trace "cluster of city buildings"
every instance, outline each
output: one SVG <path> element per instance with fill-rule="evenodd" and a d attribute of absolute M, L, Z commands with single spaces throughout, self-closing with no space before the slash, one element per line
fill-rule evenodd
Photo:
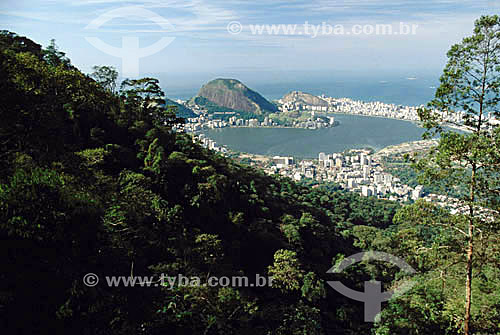
<path fill-rule="evenodd" d="M 424 106 L 406 106 L 393 104 L 389 104 L 377 101 L 373 102 L 366 102 L 355 100 L 348 98 L 335 98 L 322 95 L 320 96 L 312 96 L 315 103 L 308 103 L 302 100 L 283 101 L 282 99 L 276 101 L 280 112 L 299 111 L 307 111 L 311 112 L 311 117 L 305 121 L 297 120 L 285 126 L 291 127 L 313 129 L 317 129 L 335 126 L 335 121 L 333 116 L 320 117 L 315 116 L 315 112 L 323 114 L 328 113 L 337 113 L 390 118 L 417 122 L 421 120 L 418 115 L 418 110 Z M 202 106 L 192 105 L 187 106 L 192 109 L 199 117 L 189 118 L 185 127 L 186 131 L 196 131 L 208 128 L 220 128 L 233 126 L 240 127 L 277 127 L 282 126 L 277 120 L 273 120 L 267 117 L 262 121 L 255 119 L 246 120 L 233 116 L 228 119 L 227 117 L 221 117 L 221 114 L 235 114 L 235 112 L 208 113 Z M 466 113 L 456 111 L 452 113 L 441 112 L 433 109 L 433 113 L 438 114 L 442 122 L 449 126 L 465 131 L 471 130 L 464 126 Z M 489 129 L 499 125 L 500 120 L 492 115 L 484 115 L 484 128 Z M 178 100 L 177 102 L 186 105 L 186 102 Z"/>
<path fill-rule="evenodd" d="M 279 107 L 278 105 L 278 110 L 282 112 L 299 111 L 309 111 L 326 112 L 333 112 L 333 108 L 328 106 L 315 105 L 309 104 L 302 102 L 293 102 L 295 101 L 284 102 L 280 99 L 281 100 L 278 100 Z"/>
<path fill-rule="evenodd" d="M 384 171 L 376 156 L 370 154 L 369 150 L 352 150 L 345 153 L 336 153 L 330 154 L 320 153 L 317 160 L 305 160 L 297 161 L 292 157 L 273 156 L 270 160 L 270 164 L 264 167 L 264 171 L 270 175 L 277 174 L 299 181 L 309 179 L 321 182 L 334 182 L 347 190 L 357 192 L 364 196 L 373 196 L 401 202 L 420 199 L 423 195 L 423 186 L 418 186 L 414 188 L 401 183 L 400 179 Z M 199 143 L 204 147 L 222 153 L 227 153 L 228 149 L 222 146 L 218 146 L 216 142 L 202 134 L 193 135 L 193 141 Z"/>
<path fill-rule="evenodd" d="M 323 118 L 317 117 L 315 116 L 315 112 L 311 111 L 310 117 L 306 121 L 295 120 L 289 124 L 285 125 L 295 128 L 318 129 L 333 127 L 336 125 L 334 116 L 327 116 Z"/>
<path fill-rule="evenodd" d="M 202 146 L 206 148 L 217 152 L 225 153 L 229 152 L 227 148 L 223 146 L 218 146 L 216 142 L 204 135 L 204 134 L 200 133 L 200 134 L 195 135 L 194 134 L 192 138 L 194 143 L 198 143 Z"/>
<path fill-rule="evenodd" d="M 286 157 L 276 156 L 272 158 L 272 164 L 264 169 L 268 174 L 278 174 L 300 181 L 306 179 L 314 180 L 320 182 L 334 182 L 346 190 L 356 192 L 364 196 L 374 196 L 378 198 L 402 202 L 413 201 L 420 199 L 431 202 L 449 210 L 451 214 L 467 213 L 468 207 L 457 199 L 449 196 L 429 193 L 425 195 L 422 185 L 411 187 L 402 183 L 400 179 L 384 171 L 377 155 L 371 155 L 368 150 L 351 150 L 345 153 L 337 153 L 331 154 L 319 153 L 318 160 L 303 160 L 296 162 L 293 157 Z M 479 216 L 490 222 L 499 215 L 498 211 L 494 211 L 483 207 L 477 207 L 476 210 Z"/>
<path fill-rule="evenodd" d="M 412 187 L 402 184 L 399 179 L 388 173 L 384 172 L 381 165 L 368 150 L 352 150 L 346 153 L 338 153 L 330 154 L 320 153 L 317 160 L 304 160 L 297 162 L 291 157 L 284 157 L 276 156 L 272 158 L 272 164 L 264 169 L 269 174 L 279 174 L 283 176 L 289 177 L 297 181 L 305 179 L 311 179 L 321 182 L 335 182 L 347 190 L 357 192 L 364 196 L 372 196 L 400 201 L 417 200 L 423 196 L 423 186 Z"/>
<path fill-rule="evenodd" d="M 457 199 L 448 196 L 436 194 L 424 194 L 422 184 L 414 187 L 403 184 L 400 179 L 385 171 L 379 161 L 383 155 L 373 155 L 367 150 L 351 150 L 347 152 L 328 154 L 320 152 L 317 159 L 296 160 L 292 157 L 275 156 L 269 159 L 269 164 L 261 166 L 265 172 L 271 175 L 278 174 L 296 181 L 313 180 L 320 183 L 329 182 L 334 182 L 346 190 L 356 192 L 366 197 L 373 196 L 378 198 L 401 202 L 414 201 L 421 199 L 434 203 L 441 207 L 448 209 L 452 214 L 465 213 L 469 210 Z M 208 138 L 203 134 L 192 136 L 194 141 L 209 149 L 223 153 L 228 153 L 228 149 L 217 145 L 215 141 Z M 498 212 L 483 208 L 477 207 L 479 215 L 487 220 L 492 220 L 498 216 Z"/>
<path fill-rule="evenodd" d="M 300 110 L 315 112 L 355 114 L 362 115 L 383 117 L 413 121 L 419 121 L 417 110 L 421 107 L 411 107 L 392 104 L 388 104 L 381 102 L 366 102 L 354 100 L 347 98 L 333 98 L 322 95 L 315 97 L 316 105 L 304 102 L 303 100 L 295 101 L 286 101 L 278 100 L 278 103 L 280 103 L 279 110 L 283 112 L 296 111 L 302 111 Z"/>
<path fill-rule="evenodd" d="M 376 117 L 382 117 L 410 121 L 419 122 L 420 118 L 417 111 L 424 106 L 406 106 L 393 104 L 389 104 L 377 101 L 373 102 L 366 102 L 355 100 L 348 98 L 333 98 L 322 95 L 315 97 L 316 104 L 310 104 L 306 103 L 302 100 L 298 101 L 288 101 L 278 100 L 279 106 L 279 110 L 283 112 L 304 110 L 313 112 L 336 113 L 362 115 Z M 463 111 L 455 111 L 451 113 L 434 109 L 432 113 L 437 116 L 439 120 L 449 127 L 465 131 L 471 131 L 470 127 L 464 125 L 467 114 Z M 500 119 L 492 114 L 483 116 L 483 129 L 492 129 L 500 124 Z M 474 116 L 477 120 L 478 116 Z"/>
<path fill-rule="evenodd" d="M 196 117 L 186 119 L 186 122 L 183 126 L 183 130 L 189 132 L 195 132 L 207 129 L 213 129 L 229 127 L 278 127 L 283 126 L 266 116 L 261 122 L 257 119 L 243 119 L 232 116 L 225 120 L 216 118 L 218 117 L 217 113 L 211 114 L 202 114 Z M 314 118 L 314 113 L 308 121 L 297 121 L 285 126 L 289 127 L 311 129 L 319 129 L 335 126 L 335 119 L 332 115 L 325 118 Z"/>
<path fill-rule="evenodd" d="M 337 113 L 356 114 L 361 115 L 382 117 L 412 121 L 420 121 L 417 111 L 419 107 L 395 105 L 396 104 L 388 104 L 381 102 L 368 102 L 358 101 L 347 98 L 342 98 L 338 99 L 334 98 L 324 98 L 332 107 L 331 111 Z"/>
<path fill-rule="evenodd" d="M 213 114 L 202 114 L 196 117 L 187 119 L 186 122 L 185 128 L 189 130 L 195 131 L 205 129 L 211 129 L 229 127 L 258 127 L 260 126 L 265 127 L 276 126 L 278 125 L 266 116 L 262 122 L 257 119 L 242 119 L 235 116 L 230 117 L 225 120 L 217 118 L 219 114 L 214 112 Z"/>
<path fill-rule="evenodd" d="M 283 112 L 305 110 L 315 112 L 313 111 L 328 113 L 338 113 L 390 118 L 417 122 L 421 120 L 418 115 L 418 110 L 425 106 L 406 106 L 393 104 L 389 104 L 377 101 L 373 102 L 366 102 L 355 100 L 348 98 L 335 98 L 323 95 L 314 97 L 315 104 L 307 103 L 302 100 L 294 101 L 288 101 L 278 100 L 279 106 L 279 110 Z M 465 112 L 446 113 L 433 110 L 434 113 L 440 114 L 441 120 L 446 123 L 453 126 L 460 127 L 464 122 Z"/>

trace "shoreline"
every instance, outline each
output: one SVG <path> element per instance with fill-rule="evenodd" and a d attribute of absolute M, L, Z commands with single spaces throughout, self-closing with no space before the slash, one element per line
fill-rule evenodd
<path fill-rule="evenodd" d="M 403 142 L 398 144 L 390 145 L 375 151 L 371 154 L 375 157 L 379 158 L 387 155 L 404 153 L 410 152 L 423 151 L 421 150 L 414 150 L 418 147 L 423 148 L 428 148 L 432 146 L 437 145 L 437 140 L 433 139 L 427 140 L 419 140 Z M 298 160 L 317 160 L 317 157 L 305 157 L 290 155 L 274 155 L 258 154 L 252 153 L 233 150 L 229 149 L 232 154 L 236 154 L 242 158 L 250 158 L 261 162 L 265 161 L 272 160 L 274 156 L 292 157 Z M 370 148 L 351 148 L 344 151 L 361 150 L 365 150 Z M 339 154 L 344 152 L 335 152 Z"/>
<path fill-rule="evenodd" d="M 389 117 L 385 116 L 373 115 L 369 115 L 354 113 L 348 113 L 334 112 L 328 113 L 320 112 L 318 113 L 320 116 L 337 115 L 345 115 L 366 117 L 377 118 L 381 118 L 389 120 L 396 120 L 408 122 L 412 123 L 419 128 L 426 129 L 422 126 L 420 121 Z M 337 123 L 333 126 L 329 127 L 310 129 L 312 128 L 306 128 L 287 126 L 252 126 L 229 126 L 221 128 L 208 128 L 211 130 L 229 128 L 251 128 L 255 129 L 257 128 L 280 129 L 297 129 L 314 130 L 329 129 L 334 128 L 340 125 L 340 123 Z M 471 132 L 471 130 L 460 126 L 446 123 L 444 126 L 452 129 L 461 131 L 466 132 Z"/>
<path fill-rule="evenodd" d="M 336 112 L 332 112 L 330 113 L 323 113 L 326 115 L 332 114 L 337 115 L 345 115 L 362 116 L 367 117 L 382 118 L 390 120 L 397 120 L 409 122 L 413 123 L 419 127 L 422 128 L 419 123 L 419 121 L 405 119 L 388 117 L 387 116 L 375 115 L 370 115 L 355 113 L 346 113 Z"/>

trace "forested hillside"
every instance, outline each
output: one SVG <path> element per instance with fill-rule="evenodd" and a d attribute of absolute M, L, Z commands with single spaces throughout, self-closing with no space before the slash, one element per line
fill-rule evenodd
<path fill-rule="evenodd" d="M 357 326 L 367 328 L 361 323 L 362 305 L 351 302 L 325 286 L 326 272 L 338 257 L 357 251 L 345 233 L 353 225 L 369 222 L 382 227 L 389 226 L 397 205 L 383 202 L 374 208 L 372 200 L 362 200 L 351 194 L 314 191 L 234 163 L 193 143 L 189 135 L 172 132 L 172 125 L 179 122 L 173 111 L 161 109 L 163 96 L 156 79 L 125 80 L 118 94 L 77 70 L 57 47 L 45 49 L 26 38 L 4 31 L 1 35 L 1 128 L 0 227 L 3 270 L 1 274 L 0 309 L 4 327 L 9 333 L 68 332 L 95 334 L 125 333 L 232 334 L 258 333 L 311 334 L 330 331 L 354 333 Z M 268 288 L 234 288 L 180 287 L 172 290 L 160 287 L 108 287 L 105 282 L 91 288 L 84 285 L 82 278 L 89 272 L 102 276 L 181 274 L 193 277 L 268 274 L 275 273 L 277 287 Z"/>
<path fill-rule="evenodd" d="M 54 44 L 45 49 L 33 41 L 4 30 L 0 34 L 0 260 L 0 328 L 3 334 L 302 334 L 456 334 L 461 327 L 463 259 L 461 242 L 448 224 L 462 219 L 425 202 L 402 208 L 395 203 L 324 188 L 309 188 L 277 176 L 273 177 L 202 148 L 189 135 L 172 131 L 174 125 L 183 122 L 172 109 L 164 109 L 165 97 L 154 77 L 124 81 L 117 92 L 105 81 L 79 72 Z M 346 298 L 328 286 L 326 281 L 339 280 L 352 289 L 362 291 L 365 280 L 378 279 L 387 290 L 405 278 L 398 268 L 382 263 L 359 264 L 337 275 L 326 272 L 345 257 L 366 250 L 381 250 L 403 258 L 418 271 L 413 290 L 385 305 L 379 323 L 363 322 L 363 303 Z M 491 235 L 475 252 L 482 254 L 481 272 L 477 275 L 472 323 L 475 330 L 495 334 L 500 330 L 500 286 L 498 272 L 498 235 Z M 159 286 L 109 287 L 104 276 L 153 276 L 156 280 L 161 274 L 202 278 L 202 282 L 210 276 L 274 276 L 272 287 L 167 287 Z M 95 287 L 86 286 L 82 280 L 87 273 L 95 273 L 101 280 Z"/>

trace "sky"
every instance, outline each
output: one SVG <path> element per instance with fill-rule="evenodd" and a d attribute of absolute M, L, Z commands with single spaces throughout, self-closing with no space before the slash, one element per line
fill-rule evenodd
<path fill-rule="evenodd" d="M 500 0 L 315 0 L 272 1 L 268 0 L 168 0 L 132 1 L 102 0 L 0 0 L 0 29 L 6 29 L 28 37 L 45 47 L 52 38 L 77 67 L 88 73 L 94 65 L 112 65 L 129 77 L 159 74 L 173 81 L 188 82 L 214 77 L 252 78 L 249 80 L 285 80 L 294 73 L 308 74 L 311 78 L 336 74 L 351 75 L 392 75 L 417 76 L 423 73 L 439 73 L 445 64 L 447 49 L 472 32 L 474 20 L 484 15 L 500 13 Z M 357 34 L 351 33 L 354 25 L 376 27 L 377 23 L 391 26 L 397 32 L 402 21 L 404 25 L 418 25 L 414 34 L 380 35 L 365 33 Z M 297 25 L 295 33 L 285 34 L 280 26 L 279 33 L 270 34 L 264 29 L 261 34 L 252 31 L 257 25 Z M 315 37 L 312 31 L 305 32 L 305 23 L 318 29 Z M 336 34 L 329 33 L 327 26 L 336 27 Z M 139 51 L 133 49 L 134 40 L 138 42 Z"/>

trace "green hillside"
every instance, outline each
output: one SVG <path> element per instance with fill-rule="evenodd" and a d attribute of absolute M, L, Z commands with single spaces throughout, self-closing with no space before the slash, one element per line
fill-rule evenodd
<path fill-rule="evenodd" d="M 325 286 L 326 272 L 341 254 L 355 251 L 351 240 L 342 235 L 342 230 L 365 221 L 387 226 L 396 208 L 396 204 L 380 202 L 377 208 L 371 208 L 372 201 L 350 194 L 315 191 L 237 164 L 194 144 L 189 136 L 172 132 L 170 127 L 178 121 L 172 111 L 161 109 L 163 95 L 155 79 L 127 80 L 118 96 L 105 89 L 65 61 L 62 53 L 50 54 L 32 42 L 28 46 L 16 35 L 4 32 L 1 36 L 3 48 L 0 54 L 1 106 L 0 140 L 3 144 L 0 159 L 0 223 L 2 275 L 0 310 L 6 333 L 29 334 L 49 329 L 54 333 L 69 332 L 87 334 L 158 333 L 253 334 L 303 332 L 320 334 L 321 329 L 347 329 L 360 320 L 360 308 Z M 194 276 L 205 279 L 209 276 L 274 275 L 276 286 L 260 288 L 198 287 L 108 287 L 104 276 L 160 276 L 160 274 Z M 82 280 L 87 273 L 94 273 L 102 279 L 96 287 L 86 287 Z"/>
<path fill-rule="evenodd" d="M 165 98 L 166 106 L 175 106 L 176 110 L 175 112 L 177 117 L 184 118 L 192 118 L 197 116 L 192 110 L 170 99 L 166 98 L 166 100 Z"/>
<path fill-rule="evenodd" d="M 456 231 L 464 229 L 464 217 L 423 201 L 403 206 L 396 203 L 339 191 L 337 185 L 300 185 L 279 176 L 270 176 L 201 147 L 187 134 L 173 131 L 182 121 L 166 101 L 157 78 L 125 79 L 118 92 L 80 72 L 54 44 L 45 49 L 31 40 L 7 31 L 0 31 L 0 196 L 0 328 L 3 334 L 204 334 L 321 335 L 334 334 L 413 335 L 456 334 L 461 332 L 464 301 L 464 240 Z M 500 276 L 497 221 L 491 221 L 491 229 L 477 236 L 471 324 L 474 333 L 499 334 Z M 347 287 L 363 292 L 367 281 L 381 281 L 384 291 L 399 287 L 409 279 L 414 285 L 409 291 L 382 304 L 383 310 L 377 323 L 364 322 L 364 302 L 351 300 L 328 286 L 327 281 L 340 281 Z M 385 262 L 361 262 L 336 275 L 326 272 L 352 254 L 370 250 L 386 252 L 404 259 L 417 273 L 411 276 Z M 211 278 L 248 278 L 251 284 L 256 276 L 273 277 L 272 285 L 206 285 Z M 170 285 L 167 279 L 176 277 L 199 278 L 199 285 Z M 110 282 L 111 275 L 124 280 L 117 286 Z M 98 276 L 99 282 L 88 282 L 89 274 Z"/>

